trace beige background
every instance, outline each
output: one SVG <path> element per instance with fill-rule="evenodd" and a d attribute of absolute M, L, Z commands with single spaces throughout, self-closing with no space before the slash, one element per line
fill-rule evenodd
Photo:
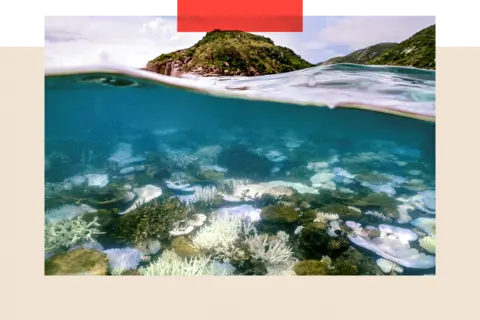
<path fill-rule="evenodd" d="M 2 211 L 1 232 L 4 246 L 9 254 L 1 254 L 2 277 L 0 310 L 10 312 L 1 319 L 55 320 L 94 319 L 171 319 L 219 318 L 224 319 L 381 319 L 468 319 L 479 318 L 477 308 L 480 304 L 478 290 L 479 256 L 478 244 L 479 224 L 478 151 L 480 136 L 476 116 L 480 115 L 479 102 L 480 48 L 439 48 L 437 52 L 437 123 L 437 195 L 439 245 L 437 253 L 437 275 L 412 277 L 374 277 L 362 276 L 340 277 L 182 277 L 43 277 L 43 257 L 44 89 L 43 48 L 0 48 L 0 60 L 2 64 L 1 85 L 2 181 Z"/>

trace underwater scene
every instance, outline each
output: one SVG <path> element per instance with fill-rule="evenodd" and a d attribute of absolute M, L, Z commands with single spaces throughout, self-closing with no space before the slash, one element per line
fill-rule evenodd
<path fill-rule="evenodd" d="M 338 65 L 308 69 L 279 75 L 247 78 L 175 78 L 134 71 L 100 72 L 96 69 L 45 74 L 45 275 L 129 275 L 150 276 L 173 275 L 252 275 L 263 276 L 328 275 L 435 275 L 436 230 L 435 181 L 435 72 L 410 68 L 376 67 Z M 208 90 L 217 87 L 219 95 Z"/>

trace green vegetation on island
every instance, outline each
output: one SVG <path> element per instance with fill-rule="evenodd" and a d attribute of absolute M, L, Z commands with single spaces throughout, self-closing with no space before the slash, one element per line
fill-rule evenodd
<path fill-rule="evenodd" d="M 413 67 L 427 69 L 435 69 L 435 54 L 436 50 L 435 39 L 435 24 L 416 33 L 409 38 L 399 44 L 393 43 L 381 43 L 362 49 L 355 51 L 348 55 L 341 57 L 334 57 L 317 65 L 327 65 L 339 63 L 351 63 L 369 65 L 387 65 Z"/>
<path fill-rule="evenodd" d="M 215 30 L 208 33 L 192 47 L 161 55 L 147 63 L 147 70 L 167 75 L 175 71 L 195 73 L 206 76 L 231 76 L 235 75 L 248 76 L 274 74 L 298 70 L 314 66 L 289 49 L 285 47 L 275 45 L 271 39 L 261 36 L 239 31 L 227 31 Z"/>

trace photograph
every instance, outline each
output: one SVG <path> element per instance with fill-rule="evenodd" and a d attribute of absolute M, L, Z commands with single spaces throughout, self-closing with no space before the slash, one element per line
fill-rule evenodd
<path fill-rule="evenodd" d="M 44 38 L 44 275 L 145 276 L 436 276 L 436 16 L 303 16 L 302 32 L 255 32 L 215 28 L 205 32 L 186 32 L 179 30 L 177 16 L 46 16 Z"/>

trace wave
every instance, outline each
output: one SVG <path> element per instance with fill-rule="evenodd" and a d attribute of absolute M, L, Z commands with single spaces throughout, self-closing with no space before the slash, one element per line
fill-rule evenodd
<path fill-rule="evenodd" d="M 351 108 L 356 108 L 388 113 L 435 122 L 436 82 L 436 71 L 405 67 L 387 66 L 369 66 L 345 63 L 325 66 L 321 66 L 280 74 L 251 77 L 204 77 L 188 74 L 178 77 L 173 77 L 162 75 L 147 71 L 122 66 L 110 65 L 94 65 L 78 67 L 66 67 L 46 69 L 45 75 L 50 78 L 64 75 L 109 74 L 115 77 L 121 77 L 134 78 L 137 86 L 145 86 L 152 82 L 162 85 L 171 86 L 213 95 L 254 100 L 261 100 L 304 105 Z"/>

